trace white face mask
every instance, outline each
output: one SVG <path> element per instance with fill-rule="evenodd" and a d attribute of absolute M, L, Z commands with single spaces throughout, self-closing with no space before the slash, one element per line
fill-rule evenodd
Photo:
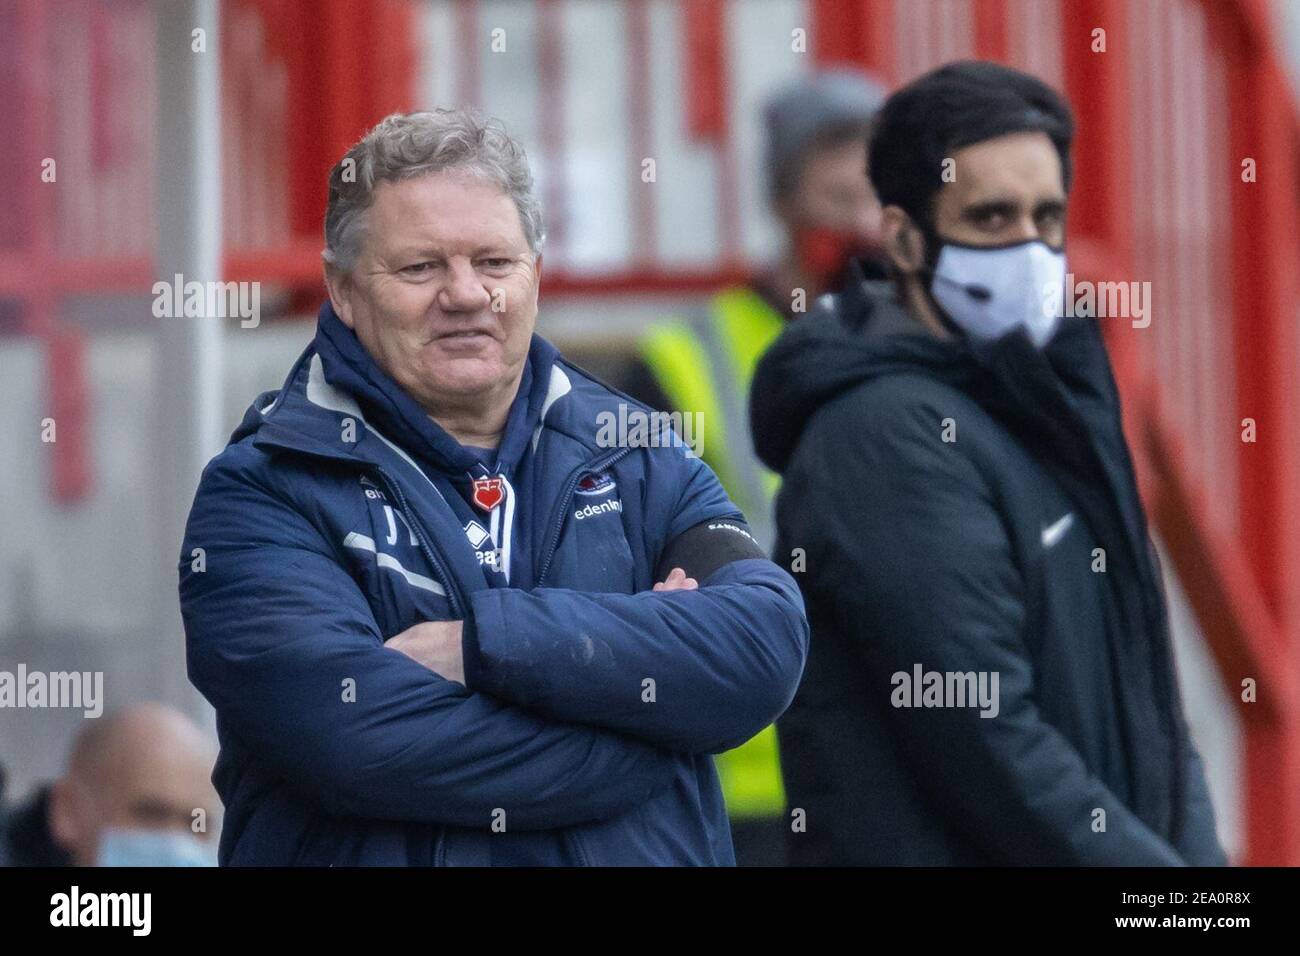
<path fill-rule="evenodd" d="M 101 834 L 98 847 L 96 865 L 102 867 L 200 867 L 217 865 L 216 847 L 183 831 L 115 829 L 108 829 Z"/>
<path fill-rule="evenodd" d="M 930 286 L 932 296 L 960 328 L 976 338 L 995 339 L 1020 326 L 1025 327 L 1032 342 L 1040 348 L 1048 342 L 1056 330 L 1063 312 L 1066 265 L 1064 252 L 1054 250 L 1041 240 L 1032 240 L 1012 245 L 993 248 L 980 248 L 943 243 Z"/>

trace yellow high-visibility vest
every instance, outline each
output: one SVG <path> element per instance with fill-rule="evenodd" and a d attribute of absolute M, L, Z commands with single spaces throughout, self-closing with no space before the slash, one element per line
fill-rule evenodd
<path fill-rule="evenodd" d="M 736 287 L 715 294 L 706 313 L 689 318 L 668 319 L 651 325 L 640 339 L 640 352 L 676 411 L 703 414 L 701 458 L 715 471 L 732 500 L 741 508 L 760 542 L 771 547 L 772 507 L 780 479 L 761 464 L 753 452 L 748 425 L 748 395 L 757 362 L 783 329 L 786 320 L 749 287 Z M 784 813 L 785 800 L 774 726 L 769 726 L 745 744 L 715 758 L 729 814 L 736 818 L 780 816 Z"/>

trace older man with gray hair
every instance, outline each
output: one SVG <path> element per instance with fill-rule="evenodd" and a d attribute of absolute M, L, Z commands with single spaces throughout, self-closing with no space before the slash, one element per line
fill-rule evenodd
<path fill-rule="evenodd" d="M 328 292 L 314 338 L 279 390 L 260 396 L 201 480 L 183 543 L 179 580 L 190 676 L 217 711 L 221 751 L 213 777 L 227 810 L 219 857 L 223 864 L 538 865 L 732 864 L 734 856 L 712 755 L 740 744 L 781 714 L 793 696 L 808 648 L 803 604 L 792 579 L 765 557 L 710 469 L 646 408 L 603 386 L 534 333 L 545 234 L 524 151 L 499 124 L 463 110 L 389 116 L 352 148 L 331 173 L 323 269 Z M 650 425 L 611 437 L 607 423 L 640 417 Z"/>

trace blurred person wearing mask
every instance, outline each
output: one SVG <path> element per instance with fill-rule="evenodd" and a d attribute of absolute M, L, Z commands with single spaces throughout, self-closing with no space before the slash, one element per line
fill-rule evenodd
<path fill-rule="evenodd" d="M 806 864 L 1012 865 L 1223 865 L 1202 766 L 1179 700 L 1160 574 L 1123 433 L 1116 387 L 1096 320 L 1066 314 L 1063 298 L 1072 116 L 1061 96 L 1034 77 L 995 64 L 969 62 L 946 65 L 896 92 L 883 107 L 870 146 L 870 176 L 883 205 L 893 283 L 860 283 L 830 298 L 776 342 L 757 370 L 751 412 L 758 453 L 784 478 L 777 505 L 778 553 L 793 561 L 814 627 L 809 663 L 794 704 L 777 726 L 791 803 L 806 810 L 806 831 L 789 835 L 793 861 Z"/>
<path fill-rule="evenodd" d="M 642 440 L 603 437 L 602 420 L 628 404 L 535 334 L 544 232 L 526 154 L 500 123 L 461 109 L 388 116 L 348 151 L 331 172 L 323 257 L 327 292 L 313 339 L 277 391 L 255 400 L 227 447 L 206 467 L 189 518 L 179 567 L 190 679 L 216 708 L 221 749 L 214 779 L 227 810 L 219 855 L 223 865 L 732 865 L 734 854 L 712 754 L 741 744 L 772 722 L 789 703 L 802 670 L 808 630 L 797 586 L 758 546 L 712 471 L 670 432 Z"/>
<path fill-rule="evenodd" d="M 841 69 L 803 77 L 778 90 L 764 105 L 765 170 L 770 207 L 783 233 L 782 256 L 747 285 L 720 290 L 698 314 L 671 318 L 648 326 L 640 340 L 641 363 L 624 387 L 633 396 L 663 411 L 703 414 L 706 438 L 701 453 L 747 516 L 758 540 L 770 549 L 773 537 L 771 510 L 778 480 L 754 454 L 747 423 L 748 392 L 755 364 L 789 321 L 801 317 L 822 294 L 839 289 L 849 276 L 885 276 L 880 240 L 881 208 L 865 175 L 868 130 L 885 94 L 884 88 L 856 71 Z M 786 821 L 775 730 L 771 726 L 745 746 L 718 757 L 740 865 L 779 865 L 783 860 Z"/>
<path fill-rule="evenodd" d="M 5 834 L 9 866 L 215 866 L 216 794 L 209 779 L 215 755 L 207 738 L 191 720 L 175 709 L 158 703 L 142 703 L 90 721 L 75 739 L 64 776 L 40 790 L 13 812 Z"/>

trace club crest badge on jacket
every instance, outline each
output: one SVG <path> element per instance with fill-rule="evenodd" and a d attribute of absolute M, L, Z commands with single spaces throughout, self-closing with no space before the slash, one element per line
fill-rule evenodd
<path fill-rule="evenodd" d="M 472 483 L 472 500 L 477 507 L 486 512 L 492 511 L 504 498 L 503 482 L 501 477 L 474 479 Z"/>

